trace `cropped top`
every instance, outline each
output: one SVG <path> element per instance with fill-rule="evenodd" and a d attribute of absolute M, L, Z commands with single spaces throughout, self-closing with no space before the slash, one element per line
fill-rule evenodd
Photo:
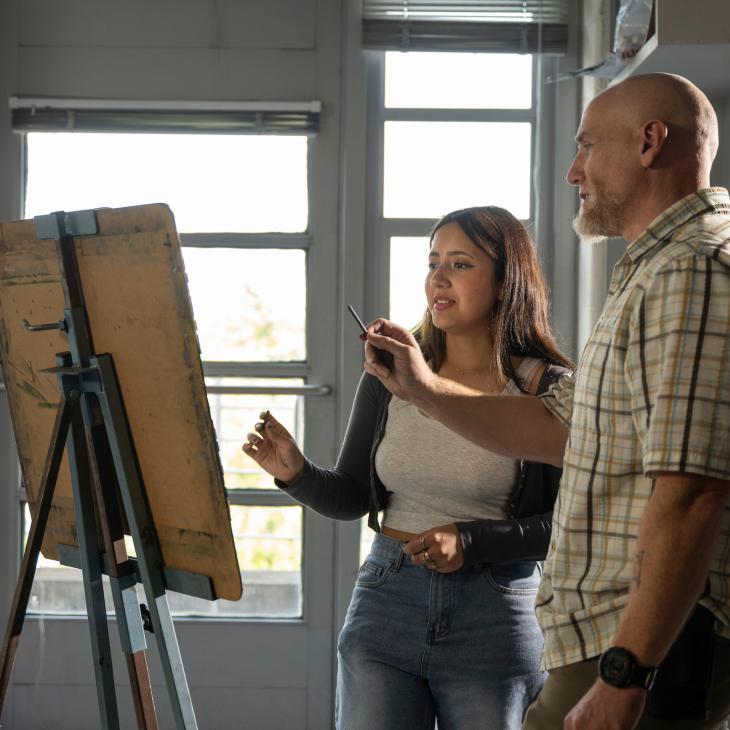
<path fill-rule="evenodd" d="M 450 430 L 442 424 L 419 411 L 415 406 L 394 396 L 388 405 L 388 418 L 384 435 L 375 455 L 375 469 L 390 495 L 382 520 L 383 525 L 405 532 L 419 533 L 440 525 L 467 520 L 504 519 L 509 515 L 509 502 L 519 471 L 520 461 L 484 449 Z M 534 358 L 524 358 L 517 369 L 517 375 L 525 382 L 530 382 L 542 362 Z M 502 395 L 520 395 L 521 391 L 513 381 L 508 381 Z"/>

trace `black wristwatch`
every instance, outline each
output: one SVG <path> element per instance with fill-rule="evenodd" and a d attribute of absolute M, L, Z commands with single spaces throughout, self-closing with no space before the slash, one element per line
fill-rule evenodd
<path fill-rule="evenodd" d="M 634 655 L 626 649 L 619 647 L 609 647 L 600 657 L 598 665 L 599 677 L 608 684 L 618 688 L 637 686 L 647 690 L 651 689 L 655 679 L 657 671 L 657 667 L 646 667 L 639 665 Z"/>

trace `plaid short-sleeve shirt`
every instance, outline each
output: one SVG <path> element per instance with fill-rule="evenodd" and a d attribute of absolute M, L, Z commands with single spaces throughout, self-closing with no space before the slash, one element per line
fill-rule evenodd
<path fill-rule="evenodd" d="M 596 657 L 613 643 L 621 611 L 628 601 L 638 526 L 651 492 L 653 472 L 683 472 L 730 480 L 730 197 L 725 189 L 709 188 L 686 197 L 667 209 L 632 243 L 614 269 L 606 304 L 572 377 L 565 376 L 542 398 L 547 409 L 570 428 L 561 486 L 554 514 L 552 538 L 537 599 L 537 613 L 545 635 L 543 667 L 548 669 Z M 716 616 L 716 632 L 730 638 L 730 507 L 728 503 L 712 561 L 707 590 L 700 601 Z"/>

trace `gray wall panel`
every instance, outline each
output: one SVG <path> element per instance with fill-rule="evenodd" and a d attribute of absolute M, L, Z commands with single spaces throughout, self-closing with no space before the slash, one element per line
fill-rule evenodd
<path fill-rule="evenodd" d="M 243 50 L 88 48 L 26 47 L 19 50 L 19 78 L 14 93 L 27 96 L 195 100 L 310 100 L 317 97 L 316 69 L 316 53 L 312 51 L 261 51 Z"/>
<path fill-rule="evenodd" d="M 138 0 L 122 3 L 81 0 L 66 0 L 62 3 L 51 0 L 24 0 L 20 6 L 19 41 L 20 46 L 111 47 L 119 46 L 160 47 L 206 47 L 211 45 L 211 32 L 214 26 L 214 3 L 194 0 L 157 0 L 153 2 Z"/>
<path fill-rule="evenodd" d="M 245 689 L 234 694 L 213 689 L 200 689 L 194 688 L 192 692 L 200 728 L 234 728 L 244 730 L 297 730 L 302 727 L 302 718 L 306 715 L 307 697 L 305 690 L 290 689 L 285 691 L 269 689 Z M 162 720 L 159 727 L 169 727 Z M 233 725 L 230 718 L 235 718 Z"/>
<path fill-rule="evenodd" d="M 219 0 L 220 12 L 217 17 L 216 36 L 221 47 L 244 48 L 314 48 L 317 41 L 317 4 L 315 0 L 249 0 L 245 2 L 238 0 Z"/>
<path fill-rule="evenodd" d="M 20 7 L 19 42 L 21 46 L 165 48 L 289 48 L 312 49 L 316 45 L 315 0 L 206 0 L 157 0 L 153 2 L 138 0 L 123 3 L 86 0 L 26 0 Z"/>
<path fill-rule="evenodd" d="M 221 690 L 192 688 L 192 693 L 199 727 L 203 729 L 222 730 L 229 728 L 250 728 L 254 730 L 298 730 L 307 703 L 304 690 L 247 689 L 233 694 Z M 8 730 L 99 730 L 99 721 L 95 687 L 91 685 L 71 687 L 60 685 L 31 685 L 16 685 L 13 689 L 16 711 L 7 725 Z M 120 722 L 123 730 L 132 730 L 137 728 L 130 696 L 125 697 L 122 689 L 119 706 Z M 157 690 L 156 705 L 159 728 L 173 728 L 173 720 L 166 697 Z"/>
<path fill-rule="evenodd" d="M 722 98 L 713 98 L 711 100 L 718 116 L 719 134 L 720 143 L 717 157 L 713 166 L 711 178 L 711 183 L 717 186 L 730 187 L 730 87 L 728 90 L 729 94 Z"/>
<path fill-rule="evenodd" d="M 14 713 L 2 724 L 10 730 L 99 730 L 100 722 L 95 686 L 87 685 L 72 687 L 65 685 L 41 685 L 33 684 L 13 685 L 11 692 L 14 703 Z M 131 730 L 136 727 L 132 702 L 130 697 L 119 704 L 120 723 L 123 730 Z M 156 702 L 157 710 L 163 709 Z M 158 714 L 162 717 L 166 708 Z M 166 720 L 171 720 L 168 711 Z M 167 727 L 161 723 L 160 727 Z"/>
<path fill-rule="evenodd" d="M 243 623 L 216 621 L 212 623 L 176 620 L 175 626 L 189 684 L 196 687 L 241 688 L 245 687 L 266 688 L 305 687 L 307 683 L 307 638 L 301 626 L 261 622 L 255 630 L 242 635 Z M 55 683 L 60 676 L 69 685 L 93 684 L 94 678 L 87 619 L 33 619 L 27 620 L 23 630 L 13 673 L 13 681 L 20 684 Z M 119 643 L 116 622 L 111 621 L 109 627 L 116 684 L 128 685 L 128 678 Z M 154 637 L 146 633 L 150 672 L 153 682 L 162 685 L 164 681 Z M 221 641 L 211 639 L 211 633 L 226 635 L 226 657 L 221 656 Z M 272 651 L 272 647 L 286 647 L 285 661 L 280 651 Z M 69 663 L 70 652 L 77 657 L 77 661 Z M 229 671 L 232 660 L 236 666 L 235 672 Z"/>

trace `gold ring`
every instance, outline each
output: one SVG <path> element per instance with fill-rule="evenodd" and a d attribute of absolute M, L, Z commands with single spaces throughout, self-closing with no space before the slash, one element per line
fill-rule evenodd
<path fill-rule="evenodd" d="M 421 536 L 420 541 L 421 546 L 422 550 L 424 550 L 426 549 L 425 540 L 425 536 Z"/>
<path fill-rule="evenodd" d="M 424 550 L 424 562 L 432 562 L 427 550 Z"/>

